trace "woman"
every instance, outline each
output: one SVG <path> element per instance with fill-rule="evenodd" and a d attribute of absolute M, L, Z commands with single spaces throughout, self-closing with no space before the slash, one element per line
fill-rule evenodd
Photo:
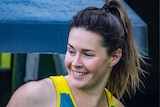
<path fill-rule="evenodd" d="M 52 76 L 48 78 L 35 82 L 30 82 L 24 85 L 17 90 L 13 95 L 7 106 L 8 107 L 73 107 L 124 107 L 120 100 L 126 92 L 129 96 L 133 90 L 134 94 L 137 88 L 140 81 L 139 74 L 143 73 L 139 63 L 141 59 L 137 52 L 137 50 L 133 39 L 130 21 L 125 10 L 118 0 L 106 0 L 103 8 L 92 7 L 88 7 L 82 10 L 76 14 L 73 18 L 70 23 L 70 29 L 65 60 L 65 64 L 68 72 L 68 76 Z M 112 96 L 115 95 L 115 97 Z"/>

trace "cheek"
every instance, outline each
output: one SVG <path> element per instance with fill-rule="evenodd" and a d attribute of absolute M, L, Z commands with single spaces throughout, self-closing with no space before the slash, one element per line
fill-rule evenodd
<path fill-rule="evenodd" d="M 104 72 L 107 70 L 108 66 L 108 62 L 104 60 L 94 60 L 96 61 L 92 61 L 88 63 L 87 63 L 86 67 L 87 65 L 87 69 L 95 73 L 99 73 Z"/>
<path fill-rule="evenodd" d="M 67 69 L 69 68 L 71 63 L 71 59 L 68 54 L 66 54 L 65 58 L 64 62 L 65 60 L 65 65 Z"/>

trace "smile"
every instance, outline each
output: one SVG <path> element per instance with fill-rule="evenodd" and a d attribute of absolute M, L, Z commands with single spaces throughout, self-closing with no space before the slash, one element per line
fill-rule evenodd
<path fill-rule="evenodd" d="M 73 74 L 77 76 L 83 76 L 87 74 L 89 73 L 87 72 L 88 73 L 84 72 L 75 72 L 74 70 Z"/>

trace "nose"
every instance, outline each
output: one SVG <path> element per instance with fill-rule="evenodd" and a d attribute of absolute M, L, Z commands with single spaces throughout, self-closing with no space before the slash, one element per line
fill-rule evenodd
<path fill-rule="evenodd" d="M 76 54 L 73 59 L 72 64 L 73 66 L 77 67 L 81 67 L 82 65 L 81 59 L 81 55 L 77 54 Z"/>

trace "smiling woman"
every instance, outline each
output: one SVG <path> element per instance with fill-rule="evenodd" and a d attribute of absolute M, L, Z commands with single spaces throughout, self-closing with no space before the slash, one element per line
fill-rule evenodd
<path fill-rule="evenodd" d="M 17 90 L 13 95 L 7 106 L 8 107 L 14 107 L 12 106 L 21 107 L 73 107 L 125 107 L 120 101 L 126 92 L 129 96 L 133 91 L 135 94 L 137 88 L 141 80 L 139 78 L 139 74 L 143 74 L 144 72 L 141 68 L 140 64 L 141 58 L 137 51 L 136 46 L 134 42 L 130 21 L 127 14 L 126 10 L 118 0 L 104 0 L 104 5 L 100 8 L 91 6 L 85 8 L 80 11 L 74 16 L 70 22 L 70 27 L 66 53 L 65 60 L 65 65 L 69 74 L 65 76 L 51 76 L 42 80 L 34 82 L 30 82 L 24 85 Z"/>
<path fill-rule="evenodd" d="M 66 53 L 65 64 L 68 71 L 69 75 L 71 75 L 71 79 L 69 83 L 78 88 L 78 87 L 85 88 L 95 88 L 96 90 L 97 84 L 98 86 L 100 81 L 101 85 L 103 82 L 103 88 L 106 84 L 108 79 L 107 79 L 110 73 L 111 69 L 112 66 L 109 65 L 111 58 L 107 55 L 107 51 L 105 47 L 102 47 L 101 43 L 103 40 L 101 36 L 95 33 L 88 31 L 87 31 L 83 28 L 72 28 L 69 35 L 68 44 L 68 49 Z M 105 76 L 106 80 L 104 81 L 102 80 Z M 100 86 L 99 86 L 97 87 L 102 87 Z"/>

